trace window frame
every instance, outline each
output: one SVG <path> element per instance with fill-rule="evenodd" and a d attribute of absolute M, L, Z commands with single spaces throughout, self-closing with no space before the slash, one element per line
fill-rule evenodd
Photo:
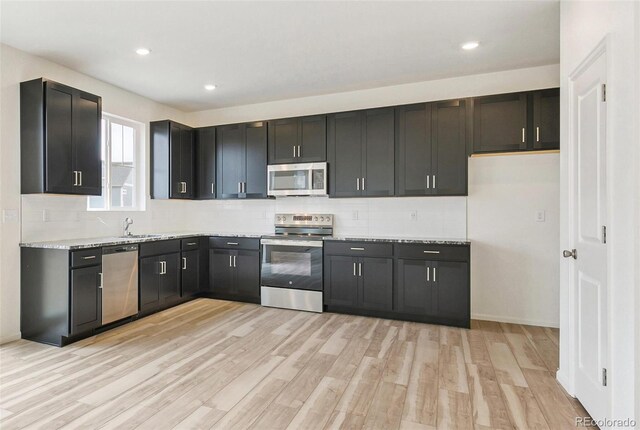
<path fill-rule="evenodd" d="M 106 184 L 101 185 L 105 191 L 104 200 L 104 206 L 99 208 L 91 207 L 91 195 L 87 199 L 87 210 L 93 212 L 121 212 L 144 211 L 146 200 L 145 165 L 146 129 L 145 124 L 131 119 L 105 112 L 103 111 L 101 121 L 104 120 L 104 128 L 103 133 L 106 141 L 102 142 L 101 136 L 101 153 L 104 149 L 104 161 L 106 172 L 104 172 L 104 176 Z M 134 133 L 133 142 L 134 146 L 133 155 L 134 182 L 133 191 L 134 195 L 133 200 L 134 205 L 129 207 L 112 207 L 112 188 L 111 184 L 112 170 L 111 129 L 111 123 L 113 123 L 132 128 Z"/>

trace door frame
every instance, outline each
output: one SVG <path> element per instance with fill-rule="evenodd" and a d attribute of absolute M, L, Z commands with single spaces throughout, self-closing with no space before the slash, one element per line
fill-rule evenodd
<path fill-rule="evenodd" d="M 561 153 L 561 190 L 560 219 L 561 223 L 559 256 L 560 262 L 560 362 L 556 377 L 559 382 L 571 396 L 575 396 L 578 345 L 577 302 L 577 268 L 573 260 L 562 257 L 562 249 L 572 249 L 577 240 L 574 224 L 577 209 L 573 197 L 577 187 L 577 177 L 575 131 L 572 127 L 575 110 L 574 99 L 574 82 L 581 74 L 603 55 L 605 56 L 608 87 L 612 76 L 610 53 L 612 52 L 611 37 L 608 33 L 591 51 L 569 75 L 565 88 L 561 88 L 561 101 L 563 89 L 566 94 L 566 118 L 562 125 L 566 139 L 563 143 L 564 149 Z M 607 248 L 607 307 L 608 369 L 609 376 L 614 373 L 611 346 L 613 325 L 611 307 L 612 299 L 611 266 L 611 250 Z M 607 219 L 611 221 L 611 181 L 607 180 L 606 193 Z M 607 126 L 605 133 L 605 145 L 609 147 L 612 137 L 612 126 Z M 611 157 L 607 157 L 605 161 L 606 175 L 608 180 L 611 170 Z M 611 109 L 607 109 L 605 116 L 607 125 L 611 124 Z M 610 413 L 612 408 L 612 390 L 609 390 L 608 408 Z"/>

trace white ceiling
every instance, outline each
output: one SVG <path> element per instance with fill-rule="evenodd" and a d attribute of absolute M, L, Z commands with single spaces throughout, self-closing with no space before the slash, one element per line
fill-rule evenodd
<path fill-rule="evenodd" d="M 557 63 L 559 59 L 559 3 L 554 1 L 312 2 L 247 2 L 143 1 L 139 2 L 73 1 L 8 1 L 2 0 L 0 40 L 4 43 L 42 57 L 160 102 L 189 111 L 346 91 L 487 72 Z M 474 51 L 461 51 L 459 44 L 469 40 L 479 40 L 482 46 Z M 140 57 L 133 51 L 142 45 L 153 51 L 146 57 Z M 204 91 L 203 84 L 213 82 L 218 88 L 212 92 Z"/>

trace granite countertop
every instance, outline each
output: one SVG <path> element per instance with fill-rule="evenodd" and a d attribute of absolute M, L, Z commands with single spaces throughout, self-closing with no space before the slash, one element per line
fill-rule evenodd
<path fill-rule="evenodd" d="M 264 235 L 260 233 L 230 233 L 208 232 L 182 232 L 178 233 L 166 233 L 143 235 L 136 237 L 104 237 L 77 239 L 51 241 L 37 242 L 30 242 L 20 243 L 21 247 L 54 249 L 69 250 L 83 249 L 97 247 L 148 242 L 193 237 L 209 236 L 228 237 L 260 238 Z"/>
<path fill-rule="evenodd" d="M 331 236 L 323 238 L 326 241 L 350 241 L 373 242 L 390 242 L 397 243 L 420 244 L 454 245 L 470 245 L 471 241 L 464 239 L 434 238 L 413 238 L 409 237 L 403 238 L 394 237 L 376 236 L 359 237 L 351 236 Z"/>

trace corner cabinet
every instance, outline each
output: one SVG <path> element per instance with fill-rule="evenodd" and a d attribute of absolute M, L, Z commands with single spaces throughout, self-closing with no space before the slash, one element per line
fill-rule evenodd
<path fill-rule="evenodd" d="M 86 195 L 101 195 L 102 184 L 101 149 L 101 128 L 102 106 L 101 97 L 55 82 L 42 78 L 20 83 L 21 177 L 21 194 L 48 193 Z"/>
<path fill-rule="evenodd" d="M 326 161 L 326 115 L 272 120 L 268 122 L 269 135 L 268 140 L 268 158 L 269 164 L 293 163 L 320 162 Z"/>
<path fill-rule="evenodd" d="M 195 195 L 194 157 L 195 157 L 193 129 L 185 125 L 180 124 L 173 121 L 165 120 L 150 123 L 151 135 L 151 199 L 192 199 Z"/>
<path fill-rule="evenodd" d="M 328 116 L 328 157 L 330 181 L 329 186 L 330 197 L 373 197 L 394 196 L 394 180 L 394 108 L 383 108 L 333 114 Z"/>
<path fill-rule="evenodd" d="M 450 195 L 467 195 L 467 118 L 466 100 L 461 100 L 446 101 L 397 107 L 396 112 L 396 139 L 397 143 L 396 168 L 396 195 L 401 196 Z"/>

